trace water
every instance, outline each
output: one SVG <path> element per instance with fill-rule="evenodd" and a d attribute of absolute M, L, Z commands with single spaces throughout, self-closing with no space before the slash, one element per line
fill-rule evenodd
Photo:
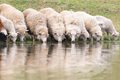
<path fill-rule="evenodd" d="M 54 43 L 50 44 L 42 44 L 38 43 L 34 44 L 31 43 L 27 44 L 28 43 L 20 44 L 6 44 L 8 45 L 2 44 L 0 46 L 0 80 L 120 80 L 120 75 L 119 77 L 120 71 L 120 57 L 119 50 L 120 52 L 120 47 L 119 43 L 112 42 L 110 43 L 106 42 L 108 43 L 92 43 L 86 44 L 88 43 L 70 44 L 58 44 Z"/>

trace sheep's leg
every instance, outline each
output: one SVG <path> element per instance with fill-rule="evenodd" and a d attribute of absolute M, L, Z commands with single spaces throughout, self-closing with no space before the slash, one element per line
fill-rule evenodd
<path fill-rule="evenodd" d="M 105 37 L 105 34 L 104 34 L 101 39 L 101 41 L 104 41 Z"/>
<path fill-rule="evenodd" d="M 90 39 L 90 43 L 93 44 L 93 40 L 94 41 L 92 36 Z"/>
<path fill-rule="evenodd" d="M 104 41 L 104 36 L 102 36 L 101 41 Z"/>
<path fill-rule="evenodd" d="M 36 36 L 32 35 L 33 41 L 33 45 L 35 42 L 35 37 Z"/>
<path fill-rule="evenodd" d="M 7 36 L 6 44 L 7 43 L 9 42 L 9 36 Z"/>
<path fill-rule="evenodd" d="M 107 36 L 108 38 L 107 37 L 108 41 L 110 41 L 110 37 L 109 32 L 106 31 Z"/>
<path fill-rule="evenodd" d="M 84 38 L 83 41 L 86 42 L 87 40 L 87 38 Z"/>
<path fill-rule="evenodd" d="M 108 40 L 111 41 L 109 32 L 108 35 Z"/>

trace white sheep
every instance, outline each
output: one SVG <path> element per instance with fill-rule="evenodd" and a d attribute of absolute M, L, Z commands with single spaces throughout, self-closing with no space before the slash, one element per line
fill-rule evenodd
<path fill-rule="evenodd" d="M 10 39 L 14 42 L 16 42 L 17 37 L 17 33 L 14 26 L 12 21 L 8 19 L 1 15 L 0 16 L 0 23 L 2 24 L 2 28 L 4 28 L 9 34 Z"/>
<path fill-rule="evenodd" d="M 24 10 L 23 13 L 25 17 L 27 26 L 28 26 L 28 28 L 31 32 L 31 34 L 32 32 L 34 36 L 38 38 L 36 39 L 40 39 L 39 40 L 41 39 L 43 42 L 47 42 L 46 41 L 48 37 L 48 30 L 47 25 L 46 16 L 40 12 L 38 12 L 38 11 L 31 8 Z"/>
<path fill-rule="evenodd" d="M 102 31 L 99 25 L 98 24 L 98 23 L 95 17 L 85 12 L 80 11 L 82 12 L 79 11 L 77 12 L 75 12 L 78 17 L 83 20 L 84 20 L 84 22 L 85 26 L 92 38 L 93 38 L 98 41 L 102 38 Z"/>
<path fill-rule="evenodd" d="M 83 35 L 84 36 L 84 40 L 85 39 L 89 38 L 89 34 L 86 29 L 84 23 L 84 21 L 77 16 L 75 12 L 71 11 L 67 11 L 65 10 L 60 13 L 62 14 L 64 18 L 64 22 L 66 30 L 66 35 L 68 35 L 71 39 L 71 41 L 75 41 L 75 39 L 76 39 Z"/>
<path fill-rule="evenodd" d="M 49 8 L 46 8 L 42 9 L 39 11 L 46 15 L 47 19 L 47 21 L 49 32 L 54 38 L 56 40 L 59 42 L 63 42 L 62 41 L 65 37 L 64 33 L 65 35 L 65 27 L 63 23 L 63 19 L 62 15 L 54 10 L 55 9 Z"/>
<path fill-rule="evenodd" d="M 25 22 L 24 16 L 22 12 L 10 5 L 6 4 L 1 4 L 0 7 L 0 14 L 11 20 L 14 24 L 14 26 L 20 37 L 20 40 L 23 41 L 24 41 L 25 34 L 27 30 L 27 28 Z"/>
<path fill-rule="evenodd" d="M 114 39 L 118 37 L 119 36 L 119 32 L 116 31 L 118 30 L 116 30 L 114 25 L 113 24 L 112 20 L 105 17 L 104 16 L 96 15 L 95 17 L 97 20 L 103 32 L 104 33 L 111 34 L 113 38 Z"/>

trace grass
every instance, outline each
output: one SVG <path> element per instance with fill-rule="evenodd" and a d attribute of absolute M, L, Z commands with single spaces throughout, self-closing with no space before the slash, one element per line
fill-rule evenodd
<path fill-rule="evenodd" d="M 18 9 L 22 11 L 30 7 L 31 7 L 38 10 L 42 8 L 49 7 L 51 7 L 58 11 L 66 10 L 67 8 L 67 10 L 80 11 L 80 10 L 85 11 L 93 15 L 102 15 L 107 17 L 113 20 L 114 24 L 115 24 L 117 29 L 120 31 L 119 24 L 120 26 L 119 22 L 120 16 L 120 0 L 0 0 L 0 3 L 7 3 L 11 5 L 12 5 Z"/>
<path fill-rule="evenodd" d="M 18 9 L 22 11 L 30 7 L 34 8 L 35 9 L 40 10 L 41 8 L 50 7 L 54 8 L 55 10 L 59 12 L 63 10 L 67 10 L 80 11 L 85 11 L 91 14 L 92 15 L 100 15 L 105 16 L 111 19 L 113 22 L 118 32 L 119 31 L 120 33 L 120 7 L 119 3 L 120 5 L 120 0 L 0 0 L 0 3 L 7 3 L 11 5 L 12 5 Z"/>

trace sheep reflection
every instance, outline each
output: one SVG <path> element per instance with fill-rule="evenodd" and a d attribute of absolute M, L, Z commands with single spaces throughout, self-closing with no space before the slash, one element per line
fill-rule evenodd
<path fill-rule="evenodd" d="M 32 70 L 33 71 L 46 69 L 47 67 L 47 58 L 48 52 L 48 48 L 46 43 L 41 44 L 31 45 L 31 48 L 28 48 L 28 52 L 29 50 L 30 52 L 28 54 L 26 62 L 27 70 L 27 71 L 31 71 Z M 30 51 L 30 50 L 31 50 L 32 51 Z"/>
<path fill-rule="evenodd" d="M 102 55 L 105 53 L 102 53 L 102 44 L 98 43 L 94 43 L 96 44 L 87 44 L 79 45 L 79 47 L 75 47 L 77 46 L 75 44 L 71 44 L 71 48 L 70 49 L 68 48 L 66 52 L 66 54 L 65 67 L 66 71 L 70 71 L 69 73 L 70 75 L 70 72 L 78 72 L 87 73 L 97 71 L 94 73 L 98 72 L 102 71 L 100 70 L 104 70 L 104 69 L 108 63 L 107 63 L 105 59 L 103 59 Z M 99 69 L 100 71 L 98 71 Z"/>
<path fill-rule="evenodd" d="M 53 69 L 57 68 L 61 68 L 64 67 L 64 63 L 65 53 L 65 49 L 61 43 L 59 43 L 57 44 L 51 45 L 49 49 L 50 53 L 49 51 L 48 58 L 48 68 Z"/>
<path fill-rule="evenodd" d="M 26 59 L 25 61 L 26 57 L 26 50 L 24 45 L 22 44 L 18 46 L 19 45 L 14 44 L 10 44 L 9 46 L 8 44 L 6 48 L 4 48 L 4 51 L 0 52 L 4 55 L 1 55 L 0 67 L 1 71 L 0 69 L 2 75 L 3 74 L 9 74 L 16 73 L 17 70 L 18 72 L 21 71 L 22 68 L 25 64 Z"/>
<path fill-rule="evenodd" d="M 51 79 L 56 80 L 56 78 L 62 79 L 66 76 L 70 77 L 69 78 L 69 80 L 78 80 L 75 78 L 81 79 L 81 76 L 84 77 L 89 80 L 89 77 L 93 76 L 107 69 L 108 70 L 112 64 L 111 63 L 112 58 L 119 49 L 119 45 L 115 43 L 108 43 L 102 44 L 104 43 L 95 42 L 97 43 L 93 43 L 87 44 L 88 43 L 76 44 L 75 43 L 69 44 L 64 44 L 60 43 L 54 44 L 45 44 L 47 43 L 39 44 L 11 44 L 4 47 L 0 47 L 0 80 L 16 80 L 18 76 L 19 77 L 24 77 L 26 78 L 22 80 L 31 80 L 35 78 L 39 79 L 46 80 L 52 76 L 50 75 L 53 75 Z M 12 74 L 12 76 L 6 77 L 5 76 L 3 77 L 4 74 Z"/>

